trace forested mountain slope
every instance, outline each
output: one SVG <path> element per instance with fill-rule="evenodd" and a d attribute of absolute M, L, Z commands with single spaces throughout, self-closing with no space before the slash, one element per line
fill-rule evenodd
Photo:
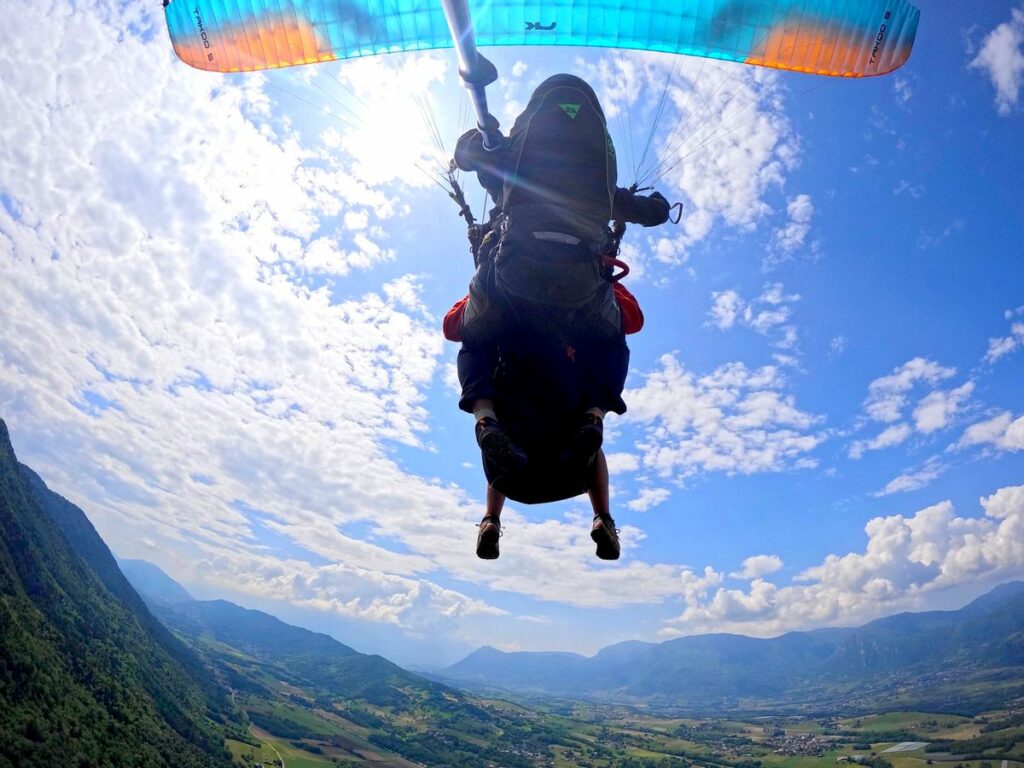
<path fill-rule="evenodd" d="M 82 512 L 62 498 L 50 492 L 36 475 L 18 464 L 4 423 L 0 420 L 0 767 L 49 768 L 56 766 L 186 766 L 190 768 L 229 766 L 230 757 L 223 745 L 223 733 L 233 727 L 234 709 L 223 693 L 207 681 L 199 661 L 155 620 L 117 568 L 112 556 Z"/>

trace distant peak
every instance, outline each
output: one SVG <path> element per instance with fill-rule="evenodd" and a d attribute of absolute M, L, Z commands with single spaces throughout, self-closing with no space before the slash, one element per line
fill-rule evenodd
<path fill-rule="evenodd" d="M 186 589 L 172 578 L 157 565 L 148 561 L 139 559 L 118 559 L 118 566 L 135 589 L 148 599 L 159 601 L 175 603 L 182 602 L 190 602 L 194 599 Z"/>

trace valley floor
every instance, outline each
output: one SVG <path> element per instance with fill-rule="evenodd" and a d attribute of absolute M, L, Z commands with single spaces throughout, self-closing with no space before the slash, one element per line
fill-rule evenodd
<path fill-rule="evenodd" d="M 440 730 L 422 734 L 425 740 L 438 744 L 474 743 L 481 750 L 476 760 L 463 755 L 449 763 L 428 762 L 432 765 L 458 765 L 567 768 L 834 768 L 838 765 L 862 765 L 869 768 L 1024 768 L 1024 709 L 992 712 L 972 717 L 914 712 L 894 712 L 850 718 L 763 717 L 740 719 L 658 717 L 621 708 L 589 705 L 545 712 L 498 700 L 480 700 L 477 704 L 494 715 L 496 723 L 516 722 L 515 738 Z M 402 739 L 382 739 L 376 728 L 361 726 L 336 713 L 277 703 L 272 711 L 283 729 L 306 728 L 303 738 L 277 736 L 259 727 L 252 730 L 259 747 L 234 741 L 230 744 L 237 766 L 274 765 L 279 756 L 286 768 L 325 768 L 369 766 L 384 768 L 418 768 L 424 764 L 400 756 Z M 417 731 L 415 719 L 397 718 L 396 728 L 406 734 Z"/>

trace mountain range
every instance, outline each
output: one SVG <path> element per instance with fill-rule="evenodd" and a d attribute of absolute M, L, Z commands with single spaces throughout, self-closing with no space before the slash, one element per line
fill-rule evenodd
<path fill-rule="evenodd" d="M 687 637 L 656 644 L 633 641 L 609 646 L 592 657 L 569 653 L 506 653 L 486 646 L 453 665 L 426 677 L 443 684 L 486 695 L 557 699 L 580 699 L 702 712 L 772 711 L 859 712 L 912 706 L 930 711 L 975 712 L 1024 694 L 1024 581 L 1001 585 L 959 610 L 898 614 L 859 627 L 793 632 L 769 640 L 721 633 Z M 361 654 L 326 635 L 287 625 L 271 616 L 223 601 L 191 601 L 186 590 L 152 564 L 139 561 L 126 567 L 128 574 L 143 573 L 148 586 L 136 581 L 154 613 L 183 636 L 209 638 L 281 667 L 333 694 L 385 706 L 404 706 L 399 691 L 419 690 L 434 698 L 443 690 L 379 657 Z"/>
<path fill-rule="evenodd" d="M 969 711 L 1011 691 L 1024 694 L 1024 581 L 1000 586 L 959 610 L 899 614 L 858 627 L 793 632 L 767 640 L 724 633 L 684 637 L 661 643 L 626 642 L 603 649 L 592 658 L 570 653 L 506 653 L 486 646 L 435 675 L 436 679 L 478 691 L 501 691 L 530 696 L 578 698 L 698 708 L 704 711 L 790 707 L 855 708 L 860 704 L 915 702 L 943 710 Z"/>
<path fill-rule="evenodd" d="M 64 765 L 227 767 L 236 755 L 259 744 L 249 729 L 253 724 L 296 745 L 362 761 L 383 753 L 393 765 L 477 766 L 486 762 L 525 766 L 550 745 L 565 741 L 564 723 L 549 723 L 511 705 L 478 699 L 455 688 L 512 698 L 607 702 L 676 712 L 855 713 L 896 709 L 974 713 L 1024 697 L 1024 582 L 1006 583 L 957 611 L 899 614 L 860 627 L 794 632 L 770 640 L 723 634 L 686 637 L 662 643 L 626 642 L 605 648 L 592 658 L 570 653 L 507 653 L 484 647 L 427 680 L 379 656 L 360 653 L 330 636 L 286 624 L 275 617 L 222 600 L 198 601 L 154 564 L 137 560 L 116 561 L 82 510 L 48 489 L 38 474 L 17 462 L 4 424 L 0 420 L 0 768 Z"/>

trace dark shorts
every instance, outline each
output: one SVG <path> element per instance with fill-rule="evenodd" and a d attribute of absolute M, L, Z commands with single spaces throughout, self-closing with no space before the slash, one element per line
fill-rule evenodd
<path fill-rule="evenodd" d="M 492 486 L 520 503 L 544 503 L 577 496 L 588 491 L 593 475 L 593 461 L 572 461 L 567 450 L 586 410 L 595 407 L 622 414 L 627 410 L 621 396 L 628 370 L 629 352 L 622 329 L 621 313 L 610 282 L 602 278 L 586 290 L 577 290 L 586 272 L 584 257 L 594 261 L 593 254 L 570 248 L 561 269 L 553 273 L 535 259 L 521 270 L 508 269 L 507 250 L 497 261 L 483 259 L 471 282 L 462 324 L 463 345 L 458 355 L 458 372 L 463 391 L 459 407 L 469 412 L 475 400 L 492 399 L 499 420 L 511 439 L 530 457 L 527 466 L 518 473 L 504 475 L 484 461 L 484 472 Z M 547 290 L 538 294 L 545 301 L 535 301 L 524 295 L 534 281 L 554 280 L 558 271 L 573 276 L 564 290 L 545 282 Z"/>
<path fill-rule="evenodd" d="M 463 389 L 460 408 L 470 412 L 472 401 L 483 398 L 496 399 L 496 393 L 492 384 L 499 349 L 513 350 L 515 361 L 529 360 L 533 350 L 547 364 L 565 358 L 571 365 L 554 367 L 562 372 L 554 389 L 559 398 L 569 396 L 563 405 L 576 416 L 591 407 L 622 414 L 627 409 L 621 395 L 628 369 L 629 353 L 622 327 L 622 317 L 611 282 L 601 279 L 587 295 L 580 294 L 560 303 L 534 301 L 523 296 L 521 275 L 491 260 L 483 260 L 471 281 L 462 321 L 463 346 L 458 359 L 459 376 Z M 559 294 L 565 299 L 571 290 Z"/>
<path fill-rule="evenodd" d="M 526 452 L 528 465 L 519 472 L 502 476 L 498 469 L 484 461 L 484 472 L 492 486 L 514 500 L 523 503 L 544 503 L 573 497 L 588 491 L 593 474 L 592 461 L 571 460 L 567 449 L 580 425 L 580 415 L 583 409 L 578 367 L 555 346 L 539 344 L 526 349 L 514 344 L 502 350 L 495 377 L 497 417 L 512 441 Z"/>

